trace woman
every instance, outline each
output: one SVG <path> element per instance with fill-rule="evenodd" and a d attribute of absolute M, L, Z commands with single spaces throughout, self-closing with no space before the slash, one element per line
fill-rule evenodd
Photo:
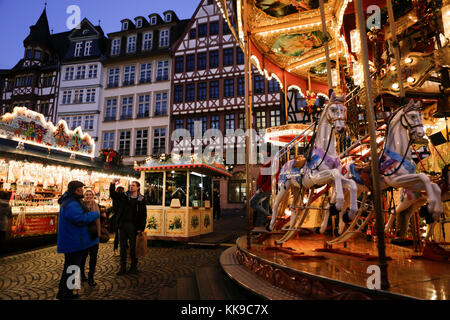
<path fill-rule="evenodd" d="M 96 282 L 94 280 L 94 275 L 97 262 L 97 258 L 99 246 L 98 240 L 96 244 L 87 249 L 84 254 L 82 259 L 80 268 L 81 272 L 81 281 L 88 281 L 89 286 L 93 287 L 96 286 Z M 85 208 L 86 212 L 98 212 L 100 215 L 100 209 L 98 205 L 95 200 L 95 196 L 92 190 L 87 190 L 84 194 L 83 205 Z M 96 235 L 91 233 L 91 237 L 94 238 L 99 239 L 101 235 L 101 229 L 100 218 L 95 220 L 96 231 Z M 88 254 L 90 259 L 89 264 L 89 273 L 87 279 L 84 271 L 85 269 L 85 265 Z M 89 229 L 94 229 L 93 227 Z"/>

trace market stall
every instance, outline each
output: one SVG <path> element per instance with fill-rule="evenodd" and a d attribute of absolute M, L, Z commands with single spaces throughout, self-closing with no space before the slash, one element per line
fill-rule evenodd
<path fill-rule="evenodd" d="M 142 165 L 134 168 L 141 173 L 140 183 L 144 188 L 144 193 L 147 205 L 147 217 L 146 232 L 149 237 L 155 239 L 166 239 L 180 241 L 188 241 L 193 237 L 213 232 L 213 217 L 212 176 L 231 176 L 225 169 L 216 164 L 210 164 L 190 162 L 174 162 L 170 159 L 156 160 L 150 158 Z"/>
<path fill-rule="evenodd" d="M 60 121 L 56 127 L 51 123 L 46 121 L 42 115 L 24 108 L 16 107 L 13 113 L 7 113 L 0 118 L 0 190 L 4 194 L 9 195 L 13 216 L 10 220 L 7 235 L 7 241 L 27 237 L 54 235 L 57 231 L 57 222 L 59 210 L 58 199 L 67 189 L 68 183 L 73 180 L 82 181 L 87 187 L 94 190 L 99 204 L 107 208 L 112 205 L 108 189 L 110 181 L 115 178 L 121 179 L 122 185 L 126 186 L 133 177 L 134 173 L 132 169 L 119 167 L 106 169 L 103 161 L 93 157 L 95 146 L 89 135 L 83 133 L 79 127 L 74 130 L 68 130 L 65 121 Z"/>

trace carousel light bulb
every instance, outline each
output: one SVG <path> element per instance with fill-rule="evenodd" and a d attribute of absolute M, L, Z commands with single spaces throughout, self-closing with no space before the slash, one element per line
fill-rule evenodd
<path fill-rule="evenodd" d="M 352 52 L 355 53 L 359 53 L 361 49 L 361 44 L 360 33 L 358 29 L 355 29 L 350 31 L 351 49 Z"/>
<path fill-rule="evenodd" d="M 390 69 L 392 71 L 396 71 L 396 67 L 395 66 L 391 66 Z"/>
<path fill-rule="evenodd" d="M 408 58 L 405 59 L 405 63 L 409 64 L 412 63 L 413 60 L 412 59 L 408 57 Z"/>
<path fill-rule="evenodd" d="M 413 77 L 408 77 L 407 79 L 408 83 L 412 84 L 413 82 L 414 84 L 415 80 Z"/>
<path fill-rule="evenodd" d="M 447 6 L 442 7 L 442 18 L 444 29 L 445 36 L 448 38 L 450 38 L 450 4 L 445 5 Z"/>
<path fill-rule="evenodd" d="M 392 88 L 395 90 L 398 90 L 399 89 L 399 85 L 396 81 L 396 83 L 392 84 Z"/>

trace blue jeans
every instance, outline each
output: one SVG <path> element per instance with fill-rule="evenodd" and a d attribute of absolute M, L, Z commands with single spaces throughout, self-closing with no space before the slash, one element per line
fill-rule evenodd
<path fill-rule="evenodd" d="M 260 189 L 258 189 L 250 201 L 250 205 L 253 210 L 255 211 L 256 215 L 256 216 L 254 220 L 254 226 L 257 227 L 265 227 L 266 221 L 266 217 L 270 215 L 268 211 L 262 206 L 262 202 L 263 202 L 271 196 L 271 192 L 264 192 Z"/>

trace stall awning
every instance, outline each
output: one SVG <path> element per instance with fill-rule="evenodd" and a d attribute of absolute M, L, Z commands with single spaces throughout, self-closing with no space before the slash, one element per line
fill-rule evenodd
<path fill-rule="evenodd" d="M 179 170 L 191 170 L 200 173 L 212 176 L 218 176 L 231 177 L 232 175 L 224 170 L 210 165 L 204 164 L 161 164 L 163 165 L 151 166 L 147 166 L 135 167 L 135 171 L 156 171 Z"/>

